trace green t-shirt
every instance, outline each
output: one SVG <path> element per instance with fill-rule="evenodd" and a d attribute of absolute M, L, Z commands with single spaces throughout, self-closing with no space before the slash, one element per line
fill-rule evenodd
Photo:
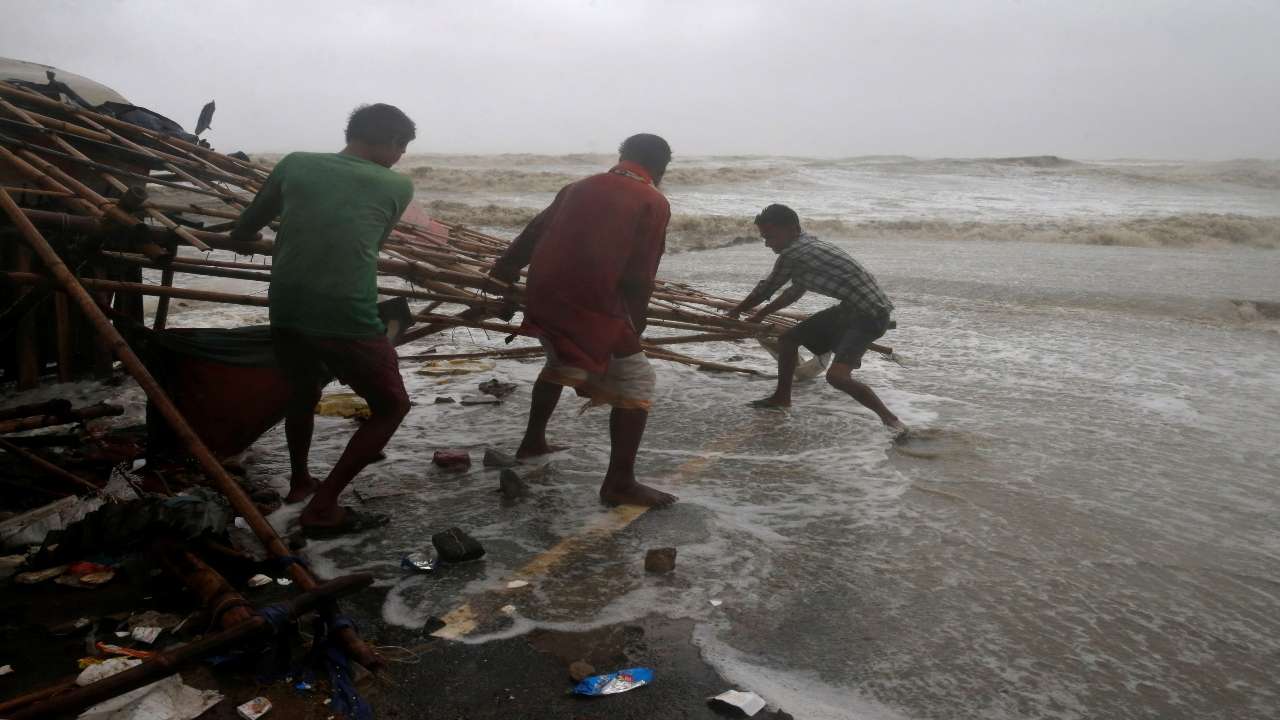
<path fill-rule="evenodd" d="M 386 332 L 377 314 L 377 262 L 379 249 L 412 199 L 413 187 L 410 179 L 378 164 L 351 155 L 296 152 L 286 156 L 277 164 L 250 206 L 241 213 L 236 229 L 254 233 L 278 216 L 281 222 L 275 240 L 270 291 L 270 325 L 320 337 L 367 338 Z"/>

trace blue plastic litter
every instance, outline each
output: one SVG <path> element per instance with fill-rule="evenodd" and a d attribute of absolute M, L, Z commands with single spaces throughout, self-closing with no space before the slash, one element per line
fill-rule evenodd
<path fill-rule="evenodd" d="M 593 676 L 586 678 L 573 688 L 573 693 L 585 696 L 597 696 L 615 694 L 624 692 L 652 683 L 654 676 L 653 670 L 646 668 L 630 668 L 611 673 Z"/>

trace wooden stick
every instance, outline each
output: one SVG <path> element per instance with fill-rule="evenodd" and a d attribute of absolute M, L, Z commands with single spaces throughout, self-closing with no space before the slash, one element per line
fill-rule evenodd
<path fill-rule="evenodd" d="M 101 488 L 86 480 L 61 468 L 38 456 L 22 448 L 15 445 L 4 438 L 0 438 L 0 448 L 24 460 L 49 475 L 84 490 L 88 490 L 96 494 L 100 492 Z"/>
<path fill-rule="evenodd" d="M 245 519 L 266 548 L 276 557 L 290 557 L 292 553 L 248 496 L 203 443 L 149 371 L 56 253 L 7 193 L 0 189 L 0 205 L 63 288 L 76 303 L 100 335 L 109 340 L 116 355 L 129 373 L 134 377 L 157 411 L 169 423 L 178 439 L 186 446 L 208 477 L 229 501 L 234 510 Z M 348 627 L 338 631 L 338 637 L 358 662 L 373 670 L 382 666 L 383 660 Z M 292 578 L 305 590 L 314 590 L 318 585 L 307 569 L 293 562 L 288 568 Z"/>
<path fill-rule="evenodd" d="M 56 347 L 58 382 L 63 383 L 72 381 L 74 373 L 74 361 L 72 347 L 71 327 L 72 319 L 66 295 L 62 293 L 54 293 L 54 302 Z"/>
<path fill-rule="evenodd" d="M 167 295 L 161 295 L 158 299 L 153 326 L 153 329 L 159 331 L 164 330 L 167 324 L 167 317 L 171 298 Z M 171 268 L 166 268 L 162 270 L 161 281 L 161 286 L 167 288 L 171 288 L 174 280 L 174 270 Z"/>
<path fill-rule="evenodd" d="M 103 417 L 122 415 L 124 411 L 121 407 L 104 403 L 72 410 L 68 413 L 55 413 L 44 415 L 36 415 L 22 418 L 0 421 L 0 434 L 6 434 L 82 422 Z"/>

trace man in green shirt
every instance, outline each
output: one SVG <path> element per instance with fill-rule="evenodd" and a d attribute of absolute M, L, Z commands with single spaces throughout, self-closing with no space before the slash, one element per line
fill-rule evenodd
<path fill-rule="evenodd" d="M 346 131 L 346 147 L 339 153 L 291 153 L 278 163 L 249 207 L 243 211 L 232 233 L 233 239 L 249 239 L 278 216 L 280 220 L 274 246 L 270 295 L 270 320 L 277 359 L 290 384 L 291 396 L 284 421 L 291 463 L 290 491 L 285 502 L 297 503 L 315 493 L 299 517 L 305 535 L 324 537 L 359 531 L 385 523 L 386 519 L 339 506 L 338 497 L 345 486 L 380 453 L 410 408 L 396 356 L 377 312 L 377 261 L 380 248 L 411 201 L 414 187 L 408 178 L 390 170 L 415 136 L 415 125 L 401 110 L 386 104 L 362 106 L 352 113 Z M 335 376 L 367 401 L 373 415 L 360 426 L 323 483 L 311 478 L 308 465 L 314 409 L 328 376 Z"/>

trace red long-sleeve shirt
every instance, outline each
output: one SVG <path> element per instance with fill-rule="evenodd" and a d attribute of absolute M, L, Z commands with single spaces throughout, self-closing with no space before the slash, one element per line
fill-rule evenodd
<path fill-rule="evenodd" d="M 495 275 L 514 279 L 522 267 L 529 266 L 524 328 L 552 343 L 559 362 L 595 373 L 604 373 L 611 355 L 626 355 L 639 351 L 639 333 L 643 331 L 645 314 L 660 259 L 665 249 L 665 234 L 670 215 L 669 202 L 653 185 L 648 172 L 639 165 L 625 160 L 606 173 L 597 174 L 564 187 L 552 203 L 530 223 L 495 266 Z"/>

